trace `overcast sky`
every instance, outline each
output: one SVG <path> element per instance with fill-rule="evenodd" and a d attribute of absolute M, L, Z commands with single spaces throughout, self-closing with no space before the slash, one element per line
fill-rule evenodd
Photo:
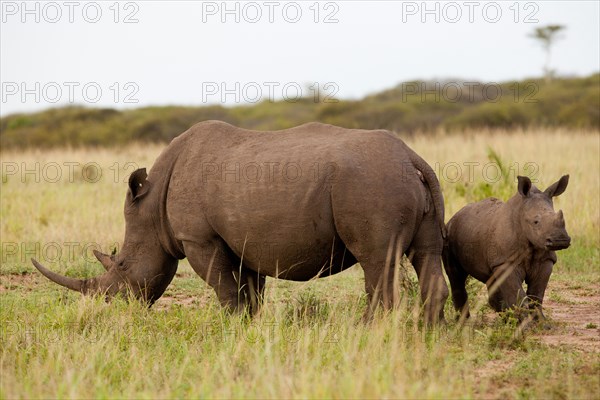
<path fill-rule="evenodd" d="M 545 57 L 541 46 L 528 36 L 537 27 L 553 24 L 565 25 L 564 37 L 553 46 L 551 66 L 560 74 L 584 76 L 600 70 L 599 1 L 564 1 L 432 2 L 370 1 L 298 2 L 276 1 L 238 2 L 145 1 L 123 2 L 88 2 L 84 1 L 28 2 L 24 9 L 21 1 L 2 1 L 0 65 L 2 88 L 1 115 L 39 110 L 72 103 L 90 106 L 122 108 L 156 105 L 242 104 L 284 96 L 311 95 L 318 86 L 323 94 L 346 98 L 358 98 L 412 79 L 437 79 L 456 78 L 495 82 L 541 75 Z"/>

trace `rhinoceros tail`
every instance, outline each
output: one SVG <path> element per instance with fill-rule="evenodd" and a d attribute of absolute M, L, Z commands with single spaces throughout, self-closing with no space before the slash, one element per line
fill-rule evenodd
<path fill-rule="evenodd" d="M 436 214 L 436 216 L 444 241 L 446 241 L 447 235 L 447 230 L 444 221 L 444 201 L 439 182 L 435 173 L 428 163 L 426 162 L 411 149 L 407 146 L 409 152 L 412 165 L 421 173 L 428 187 L 432 197 L 433 204 Z"/>

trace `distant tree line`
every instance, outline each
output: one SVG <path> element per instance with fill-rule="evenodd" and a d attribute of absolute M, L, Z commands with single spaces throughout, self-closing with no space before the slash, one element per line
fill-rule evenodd
<path fill-rule="evenodd" d="M 115 146 L 131 142 L 167 142 L 199 121 L 211 119 L 222 120 L 241 127 L 260 130 L 274 130 L 287 128 L 310 121 L 318 121 L 351 128 L 385 129 L 404 134 L 426 134 L 440 130 L 451 132 L 487 128 L 559 127 L 600 130 L 600 73 L 583 78 L 556 78 L 551 81 L 539 79 L 491 84 L 453 80 L 436 82 L 426 81 L 405 82 L 395 87 L 359 100 L 338 100 L 334 102 L 316 102 L 311 96 L 294 101 L 265 101 L 256 105 L 229 107 L 215 105 L 199 107 L 147 107 L 123 111 L 81 107 L 57 108 L 31 114 L 16 114 L 0 119 L 0 144 L 3 149 L 12 148 L 70 146 Z"/>

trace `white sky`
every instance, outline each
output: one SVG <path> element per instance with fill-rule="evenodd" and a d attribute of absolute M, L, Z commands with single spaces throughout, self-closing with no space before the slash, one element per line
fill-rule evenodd
<path fill-rule="evenodd" d="M 284 1 L 227 2 L 226 8 L 239 11 L 223 16 L 224 2 L 157 1 L 114 2 L 61 1 L 49 2 L 29 1 L 26 6 L 32 13 L 25 13 L 21 1 L 1 1 L 0 78 L 2 86 L 0 115 L 34 111 L 72 102 L 88 106 L 121 108 L 151 105 L 202 105 L 222 102 L 223 89 L 233 90 L 224 99 L 227 105 L 241 104 L 253 99 L 282 98 L 284 85 L 288 85 L 287 95 L 293 97 L 299 86 L 308 95 L 307 86 L 317 82 L 325 94 L 336 91 L 339 98 L 358 98 L 412 79 L 435 79 L 458 78 L 497 82 L 541 75 L 545 55 L 537 42 L 526 36 L 537 27 L 555 23 L 567 26 L 563 39 L 558 41 L 553 49 L 551 66 L 562 75 L 587 75 L 600 70 L 599 1 L 497 1 L 418 2 L 384 1 L 342 1 L 328 2 L 300 1 L 296 3 Z M 322 22 L 331 12 L 338 23 Z M 285 21 L 294 19 L 299 7 L 301 14 L 297 23 Z M 252 23 L 258 9 L 262 14 L 260 21 Z M 123 23 L 128 14 L 138 22 Z M 318 23 L 314 22 L 315 8 L 319 8 Z M 102 12 L 96 23 L 88 22 L 96 19 L 97 8 Z M 423 16 L 424 6 L 434 12 Z M 114 22 L 116 8 L 119 22 Z"/>

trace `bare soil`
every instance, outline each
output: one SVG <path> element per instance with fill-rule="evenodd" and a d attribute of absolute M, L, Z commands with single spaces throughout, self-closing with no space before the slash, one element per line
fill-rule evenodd
<path fill-rule="evenodd" d="M 20 274 L 0 274 L 0 293 L 4 293 L 10 290 L 21 290 L 30 291 L 34 289 L 37 283 L 41 282 L 37 274 L 25 273 Z"/>
<path fill-rule="evenodd" d="M 512 388 L 516 387 L 515 383 L 507 380 L 503 377 L 507 371 L 511 370 L 517 359 L 517 351 L 506 351 L 503 355 L 502 359 L 491 360 L 473 371 L 475 379 L 480 385 L 480 389 L 475 392 L 476 398 L 481 399 L 499 399 L 505 397 L 502 393 L 510 392 Z"/>
<path fill-rule="evenodd" d="M 209 297 L 207 302 L 207 297 L 200 294 L 198 296 L 194 296 L 179 294 L 165 294 L 156 303 L 153 307 L 159 310 L 164 310 L 169 308 L 173 305 L 179 305 L 185 307 L 198 307 L 206 304 L 210 301 Z"/>
<path fill-rule="evenodd" d="M 547 316 L 551 318 L 555 326 L 550 331 L 539 336 L 540 340 L 544 343 L 551 346 L 568 345 L 582 351 L 600 353 L 600 287 L 580 289 L 573 289 L 563 284 L 557 284 L 550 287 L 548 291 L 555 291 L 560 294 L 560 301 L 550 299 L 544 300 L 544 308 Z"/>
<path fill-rule="evenodd" d="M 549 328 L 535 335 L 542 343 L 551 346 L 568 346 L 584 353 L 600 354 L 600 288 L 595 287 L 575 288 L 563 283 L 555 283 L 551 281 L 544 302 L 544 313 L 549 320 L 547 324 Z M 506 374 L 514 365 L 517 359 L 516 351 L 506 351 L 501 359 L 488 361 L 474 370 L 475 380 L 482 383 L 481 390 L 475 393 L 477 398 L 486 399 L 494 399 L 505 398 L 508 393 L 514 393 L 518 386 L 506 378 Z M 491 310 L 486 310 L 484 317 L 487 322 L 492 321 L 498 316 Z M 559 296 L 549 296 L 552 292 Z M 549 297 L 554 297 L 561 300 L 553 300 Z"/>

